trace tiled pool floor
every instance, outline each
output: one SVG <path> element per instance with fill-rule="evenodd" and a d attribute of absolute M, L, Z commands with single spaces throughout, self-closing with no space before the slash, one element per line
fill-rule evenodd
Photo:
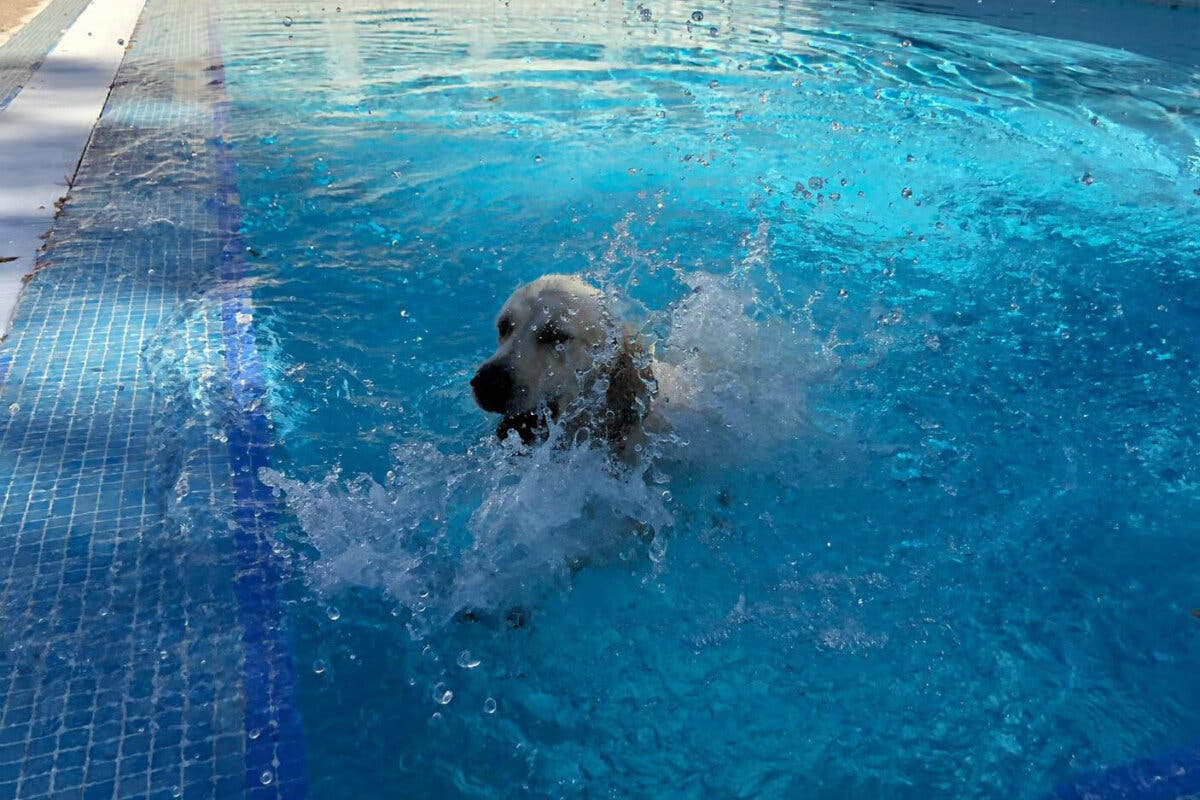
<path fill-rule="evenodd" d="M 239 398 L 253 397 L 253 339 L 242 321 L 248 308 L 237 287 L 236 196 L 222 181 L 220 127 L 223 92 L 205 3 L 159 2 L 148 4 L 78 176 L 0 353 L 0 798 L 77 797 L 81 798 L 303 796 L 302 750 L 291 700 L 290 668 L 273 596 L 268 550 L 258 537 L 258 525 L 271 512 L 250 471 L 263 456 L 265 417 L 248 414 L 228 437 L 177 424 L 204 397 L 231 396 L 230 368 L 239 376 Z M 208 375 L 202 392 L 182 378 L 187 373 Z"/>

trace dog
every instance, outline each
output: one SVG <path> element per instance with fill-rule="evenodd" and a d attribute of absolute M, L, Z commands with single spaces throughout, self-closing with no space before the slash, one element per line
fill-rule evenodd
<path fill-rule="evenodd" d="M 561 422 L 568 443 L 586 441 L 604 444 L 625 455 L 651 416 L 658 389 L 652 357 L 636 332 L 615 318 L 603 293 L 577 276 L 550 274 L 520 287 L 507 299 L 496 320 L 498 343 L 495 353 L 478 368 L 470 383 L 476 403 L 485 411 L 503 415 L 495 433 L 502 441 L 515 432 L 526 445 L 547 438 L 551 422 Z"/>

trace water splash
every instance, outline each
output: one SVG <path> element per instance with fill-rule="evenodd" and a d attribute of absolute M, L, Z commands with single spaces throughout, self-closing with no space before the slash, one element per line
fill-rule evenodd
<path fill-rule="evenodd" d="M 608 449 L 567 441 L 560 422 L 552 426 L 548 440 L 529 446 L 487 437 L 457 453 L 424 441 L 392 446 L 392 465 L 383 481 L 364 474 L 346 478 L 337 468 L 318 481 L 303 481 L 275 471 L 264 471 L 263 480 L 284 495 L 314 553 L 306 572 L 317 592 L 329 596 L 354 586 L 380 591 L 413 612 L 417 634 L 462 614 L 496 614 L 535 604 L 546 592 L 565 586 L 580 567 L 628 561 L 661 562 L 675 522 L 672 481 L 714 480 L 731 465 L 767 461 L 781 445 L 795 450 L 798 439 L 823 437 L 807 402 L 807 386 L 829 379 L 839 362 L 829 343 L 818 340 L 803 321 L 804 309 L 776 308 L 782 299 L 771 288 L 765 228 L 748 256 L 727 276 L 676 269 L 675 279 L 683 295 L 663 312 L 650 315 L 645 328 L 663 330 L 654 367 L 661 391 L 655 409 L 668 423 L 664 430 L 650 432 L 628 460 L 617 459 Z M 617 234 L 623 248 L 635 248 L 625 231 Z"/>

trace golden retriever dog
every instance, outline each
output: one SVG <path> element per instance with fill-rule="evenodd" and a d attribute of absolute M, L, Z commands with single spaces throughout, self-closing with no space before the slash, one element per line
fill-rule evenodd
<path fill-rule="evenodd" d="M 606 443 L 619 453 L 640 433 L 658 389 L 651 361 L 637 334 L 614 317 L 602 292 L 573 275 L 547 275 L 518 288 L 505 303 L 497 318 L 498 348 L 481 366 L 470 382 L 476 402 L 483 410 L 504 415 L 495 432 L 502 440 L 514 432 L 528 445 L 548 435 L 550 421 L 560 421 L 568 442 Z"/>

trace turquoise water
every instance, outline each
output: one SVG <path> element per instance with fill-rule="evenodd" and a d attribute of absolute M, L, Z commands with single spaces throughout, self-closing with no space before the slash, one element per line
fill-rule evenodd
<path fill-rule="evenodd" d="M 294 517 L 281 535 L 315 797 L 1040 797 L 1069 778 L 1200 739 L 1200 644 L 1197 503 L 1200 498 L 1200 74 L 1139 55 L 855 2 L 789 10 L 744 3 L 549 4 L 512 1 L 447 11 L 226 4 L 222 35 L 259 344 L 267 361 L 278 453 L 270 476 Z M 685 368 L 693 395 L 632 469 L 614 472 L 597 452 L 505 449 L 466 384 L 493 346 L 493 316 L 513 287 L 547 272 L 581 272 L 611 293 L 667 360 Z M 526 610 L 521 628 L 503 621 L 512 607 Z"/>

